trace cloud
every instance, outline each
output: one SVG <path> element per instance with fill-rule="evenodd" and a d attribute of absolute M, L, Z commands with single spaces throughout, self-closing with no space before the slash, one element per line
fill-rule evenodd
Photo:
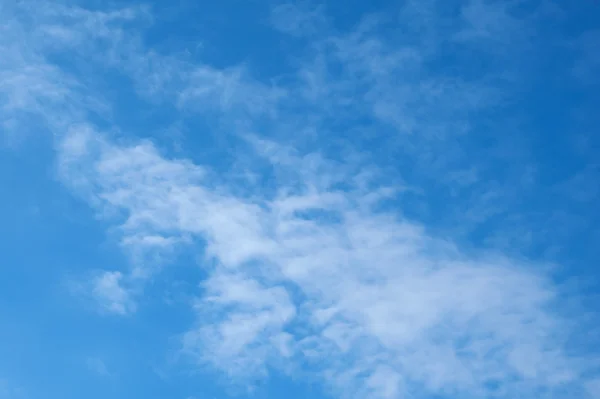
<path fill-rule="evenodd" d="M 592 397 L 597 397 L 600 393 L 600 380 L 594 380 L 590 381 L 586 384 L 586 388 L 591 398 Z"/>
<path fill-rule="evenodd" d="M 122 316 L 130 315 L 138 309 L 135 300 L 135 296 L 139 288 L 138 276 L 134 273 L 125 275 L 119 271 L 95 270 L 88 273 L 84 276 L 80 276 L 67 280 L 66 286 L 70 293 L 76 297 L 82 299 L 90 304 L 92 308 L 102 314 L 106 314 Z"/>
<path fill-rule="evenodd" d="M 446 172 L 464 173 L 479 163 L 478 155 L 461 146 L 471 137 L 505 137 L 507 142 L 517 140 L 504 126 L 490 126 L 486 119 L 495 116 L 502 118 L 510 112 L 515 117 L 512 107 L 522 78 L 523 65 L 515 65 L 515 56 L 531 45 L 527 35 L 521 35 L 521 45 L 514 45 L 512 37 L 520 35 L 524 22 L 512 16 L 497 2 L 487 6 L 480 2 L 469 2 L 460 7 L 443 7 L 440 2 L 409 2 L 393 15 L 369 15 L 361 19 L 353 29 L 341 30 L 332 23 L 321 25 L 302 50 L 289 102 L 294 103 L 293 111 L 302 110 L 302 126 L 292 126 L 296 130 L 317 132 L 322 136 L 345 143 L 350 147 L 377 145 L 394 161 L 418 166 L 410 170 L 416 175 L 403 178 L 425 181 L 453 185 Z M 483 13 L 496 24 L 485 24 L 487 29 L 502 25 L 502 34 L 484 33 L 482 28 L 473 27 L 473 20 Z M 499 48 L 494 41 L 511 43 L 509 48 Z M 309 18 L 323 20 L 322 14 L 315 11 Z M 284 17 L 274 22 L 276 28 L 285 23 Z M 472 63 L 473 56 L 481 60 L 481 65 Z M 524 55 L 522 59 L 525 64 L 529 58 Z M 492 44 L 487 42 L 490 37 L 494 39 Z M 307 139 L 302 134 L 297 140 Z M 296 117 L 285 115 L 292 121 Z"/>
<path fill-rule="evenodd" d="M 492 395 L 506 397 L 519 393 L 538 394 L 568 388 L 575 393 L 586 367 L 586 359 L 571 355 L 567 344 L 573 320 L 555 306 L 563 295 L 544 267 L 497 255 L 464 253 L 451 241 L 430 235 L 426 228 L 379 202 L 388 197 L 373 198 L 373 193 L 357 184 L 361 181 L 349 174 L 340 178 L 339 169 L 321 157 L 305 156 L 263 141 L 263 152 L 280 161 L 270 166 L 286 179 L 277 180 L 273 195 L 266 195 L 259 185 L 248 196 L 233 195 L 234 187 L 210 181 L 206 167 L 197 166 L 186 160 L 166 159 L 149 143 L 122 147 L 101 138 L 87 142 L 94 157 L 68 155 L 70 167 L 88 178 L 101 215 L 109 209 L 120 221 L 123 238 L 152 235 L 175 240 L 189 236 L 203 243 L 204 265 L 209 276 L 202 284 L 203 295 L 197 300 L 198 326 L 184 335 L 183 349 L 202 363 L 208 363 L 238 377 L 265 373 L 269 364 L 277 364 L 283 358 L 298 365 L 307 363 L 327 377 L 327 381 L 346 396 L 365 395 L 376 398 L 393 398 L 416 392 Z M 118 286 L 119 274 L 108 274 L 100 281 L 116 310 L 124 298 Z"/>
<path fill-rule="evenodd" d="M 12 384 L 6 379 L 0 377 L 0 397 L 8 399 L 12 399 L 23 398 L 24 396 L 22 389 L 16 387 Z"/>
<path fill-rule="evenodd" d="M 0 68 L 0 121 L 6 134 L 4 138 L 11 142 L 17 142 L 23 139 L 23 135 L 42 129 L 57 135 L 70 124 L 85 121 L 91 116 L 110 115 L 110 107 L 102 96 L 92 90 L 97 82 L 93 75 L 78 73 L 79 63 L 56 62 L 67 54 L 78 53 L 97 61 L 99 53 L 105 57 L 118 49 L 130 46 L 119 30 L 119 23 L 133 18 L 136 13 L 132 9 L 111 12 L 91 11 L 74 6 L 69 8 L 61 4 L 50 5 L 32 0 L 32 2 L 8 3 L 2 5 L 3 13 L 9 17 L 3 25 L 0 42 L 3 58 Z M 107 58 L 101 59 L 108 62 Z"/>
<path fill-rule="evenodd" d="M 54 132 L 58 176 L 62 183 L 98 213 L 131 260 L 129 268 L 97 272 L 79 287 L 105 312 L 125 316 L 134 312 L 147 279 L 161 278 L 162 267 L 181 250 L 200 255 L 199 265 L 206 274 L 193 307 L 197 322 L 182 334 L 182 350 L 197 367 L 214 367 L 236 380 L 267 376 L 271 367 L 295 375 L 319 375 L 339 397 L 390 399 L 411 396 L 444 395 L 486 397 L 570 397 L 594 393 L 594 362 L 571 343 L 581 323 L 579 309 L 563 309 L 566 293 L 554 279 L 548 264 L 527 261 L 491 250 L 474 251 L 454 229 L 444 230 L 430 220 L 438 218 L 468 231 L 506 211 L 533 181 L 529 162 L 517 162 L 520 129 L 508 129 L 500 122 L 513 113 L 521 85 L 530 75 L 518 73 L 529 58 L 517 57 L 536 40 L 528 35 L 528 24 L 503 3 L 474 1 L 453 9 L 433 7 L 442 3 L 409 1 L 396 16 L 404 23 L 402 36 L 382 15 L 363 18 L 350 32 L 338 29 L 318 10 L 282 4 L 272 12 L 273 27 L 307 43 L 292 72 L 279 79 L 255 80 L 244 66 L 216 67 L 188 57 L 160 53 L 144 46 L 140 31 L 152 18 L 145 7 L 103 12 L 51 5 L 32 12 L 35 27 L 30 33 L 22 17 L 9 21 L 1 43 L 8 60 L 1 64 L 2 122 L 14 130 L 35 114 Z M 109 116 L 95 124 L 91 114 L 110 107 L 97 90 L 107 83 L 84 72 L 109 69 L 126 77 L 141 107 L 174 111 L 177 124 L 204 119 L 237 144 L 225 151 L 239 162 L 230 169 L 226 161 L 168 155 L 146 136 L 146 125 L 130 135 Z M 53 55 L 78 54 L 89 60 L 78 70 L 51 60 Z M 429 220 L 419 220 L 416 210 L 433 206 L 438 210 Z M 512 227 L 497 240 L 507 242 L 523 232 Z M 516 36 L 528 43 L 513 47 Z M 21 40 L 31 43 L 29 47 L 13 45 Z M 492 167 L 501 174 L 489 178 Z"/>
<path fill-rule="evenodd" d="M 271 22 L 276 29 L 284 33 L 299 37 L 307 36 L 311 36 L 317 33 L 327 25 L 327 21 L 323 12 L 323 7 L 317 7 L 313 8 L 307 3 L 301 2 L 296 4 L 286 3 L 275 6 L 271 12 Z"/>
<path fill-rule="evenodd" d="M 119 272 L 103 272 L 92 281 L 92 295 L 98 302 L 103 310 L 107 312 L 123 315 L 133 312 L 135 310 L 135 306 L 130 298 L 130 294 L 127 289 L 123 287 L 122 283 L 123 275 Z"/>
<path fill-rule="evenodd" d="M 596 49 L 600 42 L 600 30 L 586 32 L 577 39 L 574 45 L 577 50 L 582 54 L 576 63 L 573 68 L 573 73 L 583 84 L 592 85 L 596 85 L 598 82 L 597 78 L 600 67 L 600 57 L 594 49 Z"/>
<path fill-rule="evenodd" d="M 107 377 L 105 376 L 110 376 L 111 374 L 106 366 L 105 362 L 101 359 L 97 357 L 88 357 L 85 361 L 85 363 L 88 369 L 94 373 L 95 373 L 100 376 Z"/>
<path fill-rule="evenodd" d="M 186 333 L 183 339 L 183 349 L 202 363 L 208 362 L 236 377 L 250 370 L 263 375 L 266 371 L 266 361 L 274 345 L 283 356 L 290 355 L 286 340 L 292 337 L 283 331 L 284 326 L 294 318 L 296 310 L 286 290 L 278 286 L 266 286 L 251 277 L 237 273 L 220 273 L 214 275 L 202 284 L 206 293 L 205 297 L 197 302 L 196 309 L 203 319 L 198 328 Z M 228 309 L 228 314 L 223 321 L 223 309 Z M 207 321 L 212 320 L 214 324 Z"/>
<path fill-rule="evenodd" d="M 207 67 L 201 67 L 192 70 L 183 90 L 179 94 L 178 103 L 183 107 L 187 108 L 191 107 L 204 110 L 216 106 L 217 111 L 226 112 L 240 111 L 253 115 L 274 112 L 278 100 L 285 95 L 283 90 L 261 84 L 245 76 L 244 70 L 240 67 L 222 71 Z"/>
<path fill-rule="evenodd" d="M 92 11 L 80 6 L 59 4 L 48 5 L 33 1 L 3 6 L 11 17 L 2 27 L 0 46 L 4 55 L 0 68 L 0 120 L 7 134 L 5 139 L 17 142 L 24 133 L 41 128 L 59 136 L 72 125 L 84 124 L 91 119 L 112 123 L 119 111 L 102 75 L 90 71 L 102 70 L 120 77 L 139 94 L 142 105 L 167 104 L 167 108 L 178 106 L 182 111 L 191 110 L 194 115 L 205 111 L 210 118 L 224 113 L 237 113 L 238 117 L 275 113 L 275 105 L 286 93 L 272 84 L 263 84 L 250 78 L 242 65 L 235 65 L 221 70 L 185 57 L 177 57 L 144 47 L 141 32 L 151 23 L 152 15 L 147 7 L 130 7 L 106 11 L 98 10 Z"/>

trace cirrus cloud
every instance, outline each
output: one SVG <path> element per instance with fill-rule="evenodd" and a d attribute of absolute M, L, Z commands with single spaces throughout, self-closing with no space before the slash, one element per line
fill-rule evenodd
<path fill-rule="evenodd" d="M 77 285 L 80 293 L 93 298 L 104 313 L 134 316 L 153 282 L 167 277 L 164 267 L 179 267 L 177 255 L 192 254 L 203 274 L 189 310 L 195 320 L 185 331 L 171 331 L 180 338 L 180 351 L 194 368 L 219 370 L 233 381 L 248 382 L 277 373 L 321 379 L 335 397 L 391 399 L 410 397 L 594 397 L 598 372 L 593 337 L 576 344 L 591 319 L 583 305 L 573 305 L 580 297 L 563 286 L 554 262 L 541 255 L 525 257 L 521 252 L 537 246 L 575 248 L 564 236 L 593 231 L 596 213 L 577 225 L 570 202 L 546 205 L 556 189 L 580 203 L 592 203 L 600 191 L 589 188 L 599 173 L 592 163 L 548 188 L 543 180 L 545 169 L 534 153 L 538 133 L 529 133 L 523 109 L 539 86 L 536 67 L 548 64 L 540 34 L 560 13 L 537 3 L 472 0 L 467 2 L 409 1 L 384 15 L 362 15 L 349 29 L 338 27 L 325 8 L 282 4 L 264 14 L 289 53 L 272 63 L 279 72 L 266 77 L 253 73 L 253 62 L 231 65 L 158 49 L 151 44 L 147 27 L 161 24 L 161 15 L 151 7 L 133 6 L 117 10 L 91 10 L 82 5 L 43 5 L 37 1 L 2 6 L 11 17 L 2 27 L 0 73 L 0 119 L 5 132 L 15 135 L 37 128 L 53 132 L 57 179 L 92 210 L 127 256 L 129 262 L 89 272 L 90 279 Z M 155 119 L 188 131 L 185 146 L 174 152 L 152 133 Z M 589 54 L 560 71 L 565 80 L 594 67 Z M 559 229 L 546 223 L 566 219 Z"/>

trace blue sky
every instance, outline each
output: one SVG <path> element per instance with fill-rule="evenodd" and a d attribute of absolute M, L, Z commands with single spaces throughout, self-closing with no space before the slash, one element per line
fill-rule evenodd
<path fill-rule="evenodd" d="M 0 1 L 0 389 L 0 399 L 141 398 L 147 399 L 304 398 L 428 399 L 537 397 L 559 399 L 600 397 L 600 321 L 598 311 L 600 244 L 600 93 L 600 4 L 595 1 L 546 1 L 444 0 L 291 2 L 226 0 L 215 2 Z"/>

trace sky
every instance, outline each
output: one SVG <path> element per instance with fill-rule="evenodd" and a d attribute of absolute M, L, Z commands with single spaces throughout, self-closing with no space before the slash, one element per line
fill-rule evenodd
<path fill-rule="evenodd" d="M 0 399 L 281 399 L 600 398 L 600 112 L 600 2 L 592 0 L 344 0 L 280 2 L 276 0 L 167 1 L 0 0 Z"/>

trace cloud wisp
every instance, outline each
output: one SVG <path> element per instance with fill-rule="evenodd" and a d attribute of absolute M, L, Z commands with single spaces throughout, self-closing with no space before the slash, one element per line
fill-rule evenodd
<path fill-rule="evenodd" d="M 142 32 L 157 19 L 149 7 L 133 7 L 115 11 L 91 11 L 79 6 L 1 5 L 13 18 L 1 27 L 0 47 L 6 55 L 0 63 L 0 124 L 12 135 L 40 126 L 53 132 L 58 179 L 97 213 L 129 257 L 130 264 L 95 273 L 76 288 L 93 297 L 103 312 L 126 316 L 135 313 L 146 282 L 161 278 L 161 270 L 182 250 L 199 256 L 204 273 L 192 311 L 197 322 L 181 335 L 181 350 L 195 367 L 213 367 L 236 380 L 246 381 L 267 376 L 272 369 L 309 378 L 318 375 L 337 397 L 392 399 L 411 397 L 592 397 L 598 386 L 594 357 L 573 342 L 584 322 L 579 308 L 567 308 L 569 292 L 554 279 L 550 265 L 495 251 L 472 249 L 460 234 L 505 213 L 534 183 L 534 169 L 515 143 L 521 143 L 519 129 L 505 131 L 505 117 L 521 105 L 518 95 L 531 76 L 529 50 L 537 44 L 533 27 L 544 11 L 479 0 L 455 7 L 434 7 L 442 3 L 409 1 L 395 13 L 402 27 L 381 15 L 362 18 L 350 31 L 339 29 L 319 10 L 281 4 L 271 14 L 271 23 L 299 54 L 282 75 L 257 80 L 246 67 L 235 65 L 220 68 L 186 54 L 168 54 L 147 46 Z M 209 126 L 235 148 L 220 148 L 223 160 L 170 154 L 145 134 L 152 126 L 133 127 L 118 122 L 140 110 L 163 114 L 193 131 Z M 418 209 L 431 207 L 438 195 L 450 203 L 435 206 L 440 219 L 458 226 L 447 230 L 416 217 Z M 136 100 L 129 109 L 119 103 L 120 94 Z M 106 372 L 101 363 L 88 364 L 102 374 Z M 509 242 L 517 231 L 498 238 Z M 589 70 L 578 65 L 579 76 Z M 492 168 L 498 173 L 486 182 Z"/>
<path fill-rule="evenodd" d="M 68 147 L 59 155 L 68 181 L 86 181 L 99 213 L 117 215 L 125 242 L 134 239 L 143 247 L 162 248 L 166 243 L 201 242 L 209 276 L 202 284 L 203 294 L 195 304 L 199 324 L 184 335 L 184 350 L 201 362 L 211 364 L 234 376 L 260 374 L 283 362 L 321 371 L 334 386 L 348 394 L 393 399 L 421 389 L 427 392 L 468 393 L 505 397 L 524 392 L 534 395 L 577 386 L 585 369 L 584 359 L 572 356 L 567 347 L 572 321 L 555 306 L 563 294 L 542 266 L 495 255 L 463 253 L 450 241 L 431 236 L 426 229 L 389 207 L 389 189 L 379 193 L 362 178 L 341 174 L 339 169 L 315 154 L 302 156 L 259 139 L 253 145 L 271 164 L 274 174 L 282 175 L 270 196 L 259 186 L 247 189 L 247 195 L 237 196 L 225 177 L 217 185 L 206 169 L 188 161 L 164 158 L 150 143 L 122 147 L 81 130 L 73 130 L 66 140 L 85 144 L 74 155 Z"/>

